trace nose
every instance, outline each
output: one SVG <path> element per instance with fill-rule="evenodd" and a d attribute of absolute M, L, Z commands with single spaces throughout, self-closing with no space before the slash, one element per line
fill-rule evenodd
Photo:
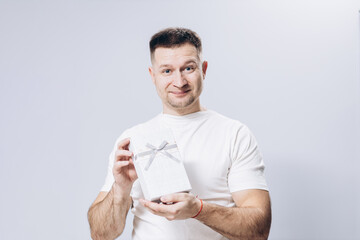
<path fill-rule="evenodd" d="M 185 86 L 188 82 L 187 81 L 183 75 L 180 71 L 177 71 L 174 77 L 173 82 L 173 86 L 178 87 L 176 88 L 181 88 Z"/>

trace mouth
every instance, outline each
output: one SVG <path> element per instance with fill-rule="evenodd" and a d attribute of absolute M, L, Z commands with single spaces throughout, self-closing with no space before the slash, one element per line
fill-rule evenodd
<path fill-rule="evenodd" d="M 189 91 L 190 93 L 190 88 L 189 90 L 179 91 L 170 91 L 170 93 L 178 97 L 180 97 L 186 95 Z"/>

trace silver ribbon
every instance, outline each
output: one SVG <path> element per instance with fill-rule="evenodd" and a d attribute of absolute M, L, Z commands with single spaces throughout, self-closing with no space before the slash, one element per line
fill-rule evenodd
<path fill-rule="evenodd" d="M 157 153 L 160 153 L 164 155 L 177 162 L 180 162 L 180 160 L 175 157 L 166 151 L 166 150 L 170 149 L 175 148 L 178 146 L 175 144 L 168 145 L 168 142 L 164 141 L 163 141 L 161 145 L 158 147 L 156 147 L 148 143 L 147 142 L 146 147 L 150 148 L 151 150 L 137 154 L 136 158 L 139 157 L 148 156 L 146 155 L 151 155 L 145 169 L 147 171 L 151 165 Z"/>

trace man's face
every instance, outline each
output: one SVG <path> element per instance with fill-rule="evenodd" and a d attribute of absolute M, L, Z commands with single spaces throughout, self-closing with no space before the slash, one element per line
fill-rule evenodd
<path fill-rule="evenodd" d="M 195 47 L 190 44 L 184 44 L 179 47 L 169 48 L 160 47 L 155 50 L 152 61 L 152 67 L 148 68 L 158 93 L 163 103 L 164 113 L 185 114 L 200 110 L 199 97 L 201 93 L 203 80 L 205 76 L 207 67 L 207 61 L 202 63 Z"/>

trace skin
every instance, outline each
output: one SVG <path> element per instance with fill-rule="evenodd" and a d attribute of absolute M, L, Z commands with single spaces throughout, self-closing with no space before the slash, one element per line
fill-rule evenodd
<path fill-rule="evenodd" d="M 167 114 L 178 115 L 184 115 L 202 110 L 199 99 L 202 90 L 208 64 L 205 60 L 202 64 L 200 58 L 200 57 L 195 47 L 190 44 L 185 44 L 180 47 L 174 48 L 166 48 L 160 47 L 156 49 L 152 58 L 152 67 L 149 68 L 149 72 L 158 94 L 162 101 L 163 105 L 163 112 Z"/>
<path fill-rule="evenodd" d="M 160 47 L 156 49 L 152 57 L 152 65 L 149 69 L 150 75 L 163 104 L 163 113 L 177 115 L 184 115 L 203 110 L 199 100 L 208 65 L 206 61 L 201 62 L 201 57 L 194 46 L 190 44 L 184 44 L 174 48 L 166 48 Z M 236 206 L 231 208 L 203 201 L 203 208 L 196 219 L 229 239 L 267 239 L 269 233 L 271 221 L 271 214 L 270 197 L 268 191 L 256 189 L 250 189 L 231 193 Z M 115 181 L 110 192 L 100 192 L 98 196 L 90 208 L 88 214 L 91 231 L 92 239 L 114 239 L 122 233 L 125 225 L 126 215 L 132 203 L 130 192 L 133 184 L 137 177 L 132 159 L 132 152 L 128 150 L 129 139 L 124 139 L 118 143 L 118 149 L 115 153 L 115 161 L 113 171 Z M 190 193 L 177 193 L 161 197 L 161 202 L 172 204 L 160 204 L 140 199 L 140 203 L 155 215 L 164 217 L 170 221 L 191 218 L 199 212 L 201 204 L 200 200 Z"/>
<path fill-rule="evenodd" d="M 126 215 L 132 203 L 132 200 L 130 196 L 130 192 L 134 181 L 138 178 L 135 169 L 131 156 L 133 155 L 129 150 L 130 139 L 124 139 L 118 143 L 118 147 L 115 155 L 113 173 L 115 181 L 110 191 L 108 192 L 100 192 L 96 199 L 88 211 L 88 218 L 90 226 L 92 239 L 97 240 L 97 239 L 101 240 L 114 239 L 121 235 L 125 226 Z"/>

